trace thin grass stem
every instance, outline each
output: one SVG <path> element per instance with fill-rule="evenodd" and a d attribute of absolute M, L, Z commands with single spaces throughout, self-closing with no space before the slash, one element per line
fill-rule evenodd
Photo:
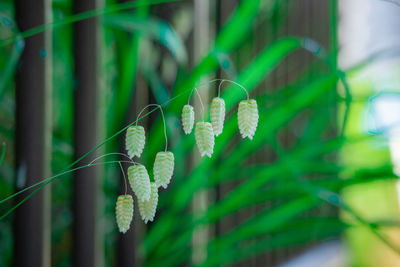
<path fill-rule="evenodd" d="M 151 106 L 155 106 L 160 109 L 163 121 L 164 127 L 165 144 L 165 151 L 167 151 L 168 147 L 168 145 L 167 130 L 166 122 L 164 114 L 162 107 L 158 104 L 149 104 L 143 108 L 140 112 L 138 116 L 139 117 L 143 111 L 147 108 Z M 138 123 L 138 118 L 136 121 L 136 127 Z"/>

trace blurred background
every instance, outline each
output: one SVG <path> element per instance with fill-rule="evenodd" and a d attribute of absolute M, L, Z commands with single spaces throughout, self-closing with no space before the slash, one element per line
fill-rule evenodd
<path fill-rule="evenodd" d="M 400 184 L 397 177 L 400 173 L 400 15 L 400 1 L 394 0 L 126 0 L 0 0 L 0 138 L 2 145 L 0 172 L 0 266 L 377 266 L 400 266 Z M 115 220 L 115 200 L 126 189 L 118 161 L 126 160 L 115 154 L 102 158 L 96 166 L 69 171 L 107 153 L 124 153 L 124 127 L 135 121 L 140 110 L 151 102 L 161 104 L 165 113 L 170 152 L 175 154 L 175 170 L 171 185 L 159 191 L 159 202 L 154 222 L 143 224 L 136 203 L 133 222 L 127 234 L 119 234 Z M 196 121 L 202 116 L 199 97 L 189 94 L 197 86 L 209 120 L 208 104 L 218 92 L 219 81 L 207 83 L 214 79 L 229 79 L 243 85 L 257 101 L 260 117 L 254 140 L 242 139 L 238 131 L 237 104 L 247 96 L 235 84 L 223 83 L 221 97 L 226 101 L 227 115 L 223 133 L 216 137 L 213 158 L 201 158 L 195 145 L 194 134 L 184 136 L 180 120 L 182 107 L 190 100 L 196 110 Z M 146 129 L 146 146 L 139 162 L 145 165 L 151 176 L 155 154 L 164 149 L 165 141 L 160 111 L 150 107 L 139 122 Z M 27 188 L 22 194 L 13 194 Z"/>

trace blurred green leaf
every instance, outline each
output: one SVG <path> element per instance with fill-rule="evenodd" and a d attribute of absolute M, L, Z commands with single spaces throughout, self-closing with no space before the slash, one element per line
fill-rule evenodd
<path fill-rule="evenodd" d="M 7 85 L 12 78 L 12 74 L 13 74 L 16 68 L 17 63 L 22 52 L 24 48 L 24 42 L 21 38 L 20 40 L 16 42 L 14 46 L 12 48 L 11 52 L 8 56 L 8 60 L 4 70 L 3 69 L 1 78 L 0 87 L 0 99 L 2 99 L 4 91 Z"/>
<path fill-rule="evenodd" d="M 209 249 L 211 255 L 201 266 L 218 266 L 223 265 L 236 264 L 245 259 L 251 257 L 279 248 L 290 247 L 303 244 L 310 241 L 310 233 L 314 233 L 314 241 L 324 240 L 324 238 L 340 234 L 347 226 L 337 219 L 323 218 L 313 218 L 307 221 L 297 218 L 293 224 L 292 229 L 287 229 L 271 235 L 267 235 L 247 243 L 241 242 L 226 250 L 216 250 Z M 315 224 L 316 220 L 322 220 L 323 227 L 315 231 Z"/>
<path fill-rule="evenodd" d="M 0 157 L 0 165 L 2 164 L 5 156 L 6 150 L 6 143 L 3 143 L 2 146 L 2 151 Z"/>
<path fill-rule="evenodd" d="M 155 98 L 157 103 L 163 103 L 167 101 L 170 99 L 170 95 L 160 76 L 157 71 L 156 67 L 152 61 L 150 60 L 146 61 L 141 64 L 141 69 L 150 87 L 152 93 Z M 151 49 L 150 51 L 146 51 L 149 53 L 152 53 Z M 149 50 L 149 47 L 145 49 Z"/>
<path fill-rule="evenodd" d="M 187 55 L 186 50 L 180 38 L 174 31 L 168 23 L 152 17 L 135 16 L 131 14 L 124 14 L 120 13 L 122 14 L 105 15 L 103 20 L 105 24 L 113 27 L 129 31 L 136 31 L 143 35 L 148 37 L 157 41 L 169 49 L 171 53 L 180 64 L 186 64 L 187 60 Z"/>

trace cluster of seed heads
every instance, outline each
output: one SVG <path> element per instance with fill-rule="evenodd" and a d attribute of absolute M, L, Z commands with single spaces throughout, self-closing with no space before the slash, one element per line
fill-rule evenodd
<path fill-rule="evenodd" d="M 212 99 L 210 113 L 211 123 L 202 121 L 196 123 L 195 130 L 195 137 L 197 146 L 201 156 L 207 156 L 211 158 L 213 152 L 215 141 L 215 136 L 222 134 L 223 130 L 226 110 L 225 109 L 225 100 L 218 96 Z M 240 134 L 244 138 L 248 137 L 251 141 L 255 133 L 258 123 L 259 115 L 256 100 L 250 99 L 245 88 L 235 82 L 227 80 L 222 80 L 219 89 L 224 81 L 232 82 L 236 84 L 246 91 L 247 96 L 247 100 L 244 100 L 239 103 L 238 114 L 238 125 Z M 195 120 L 194 108 L 188 104 L 182 108 L 182 123 L 185 134 L 191 134 Z M 197 92 L 197 88 L 193 89 Z"/>
<path fill-rule="evenodd" d="M 151 181 L 146 167 L 143 165 L 132 161 L 133 165 L 128 168 L 128 178 L 130 186 L 137 198 L 140 216 L 144 222 L 153 221 L 155 216 L 158 202 L 158 187 L 167 188 L 173 175 L 174 169 L 174 154 L 167 150 L 167 139 L 165 119 L 161 106 L 155 104 L 151 104 L 146 107 L 154 105 L 160 108 L 164 123 L 164 131 L 166 142 L 165 151 L 157 152 L 153 167 L 154 181 Z M 219 95 L 211 101 L 210 117 L 211 122 L 200 121 L 196 122 L 195 129 L 195 138 L 198 149 L 201 155 L 211 157 L 213 153 L 215 141 L 215 137 L 223 133 L 225 114 L 225 101 Z M 247 93 L 247 100 L 240 101 L 238 111 L 238 125 L 240 133 L 243 138 L 248 137 L 251 141 L 256 131 L 259 118 L 257 104 L 254 99 L 250 99 L 248 93 L 244 87 L 232 81 L 227 80 L 223 80 L 220 84 L 219 93 L 223 82 L 228 81 L 236 84 L 242 88 Z M 131 195 L 126 194 L 118 196 L 116 206 L 116 220 L 120 232 L 124 233 L 129 229 L 133 215 L 133 199 Z M 126 132 L 126 148 L 129 158 L 140 157 L 145 147 L 145 129 L 137 124 L 129 127 Z M 195 123 L 195 114 L 194 109 L 189 103 L 182 108 L 182 124 L 184 133 L 189 135 L 192 131 Z M 195 88 L 197 95 L 201 98 L 196 88 Z M 144 109 L 139 113 L 138 118 L 143 111 Z"/>
<path fill-rule="evenodd" d="M 127 169 L 129 184 L 137 199 L 141 218 L 146 223 L 153 220 L 155 216 L 158 202 L 158 189 L 161 185 L 165 189 L 168 185 L 173 175 L 174 167 L 174 157 L 173 153 L 167 150 L 167 139 L 165 151 L 158 152 L 156 156 L 153 169 L 154 175 L 154 182 L 151 182 L 147 169 L 144 165 L 132 161 L 134 164 Z M 141 155 L 145 146 L 145 129 L 141 126 L 137 124 L 128 128 L 126 132 L 126 138 L 125 142 L 127 153 L 130 159 L 136 156 L 138 159 Z M 125 194 L 118 197 L 116 205 L 116 218 L 118 227 L 120 232 L 124 233 L 129 229 L 133 216 L 133 199 L 131 195 Z M 161 111 L 164 122 L 164 129 L 165 137 L 167 138 L 165 120 L 161 106 L 156 105 Z M 155 104 L 149 104 L 146 108 Z"/>

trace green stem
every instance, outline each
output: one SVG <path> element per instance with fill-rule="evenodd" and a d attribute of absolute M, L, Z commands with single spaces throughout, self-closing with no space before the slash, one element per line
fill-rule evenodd
<path fill-rule="evenodd" d="M 22 193 L 39 185 L 42 185 L 36 189 L 23 199 L 11 208 L 4 214 L 0 217 L 0 221 L 10 214 L 12 212 L 18 207 L 28 200 L 31 197 L 44 187 L 55 179 L 61 176 L 75 171 L 81 169 L 98 165 L 103 165 L 107 164 L 116 163 L 126 162 L 130 163 L 130 161 L 110 161 L 106 162 L 90 164 L 82 166 L 66 171 L 45 179 L 26 188 L 11 195 L 0 201 L 0 204 Z"/>
<path fill-rule="evenodd" d="M 35 27 L 23 32 L 19 35 L 14 36 L 4 40 L 0 42 L 0 48 L 5 46 L 13 43 L 22 38 L 24 39 L 40 33 L 47 30 L 62 26 L 84 20 L 101 15 L 120 11 L 128 9 L 135 8 L 143 6 L 147 6 L 166 3 L 181 1 L 182 0 L 149 0 L 145 2 L 139 1 L 134 1 L 116 4 L 110 6 L 106 8 L 101 8 L 79 13 L 65 18 L 60 20 L 55 21 Z"/>
<path fill-rule="evenodd" d="M 220 97 L 221 87 L 224 82 L 229 82 L 234 84 L 238 86 L 245 91 L 247 98 L 248 101 L 249 99 L 249 94 L 247 90 L 240 84 L 234 81 L 226 79 L 221 79 L 221 82 L 218 88 L 218 97 Z"/>
<path fill-rule="evenodd" d="M 15 193 L 11 195 L 0 201 L 0 204 L 22 193 L 39 185 L 42 185 L 36 189 L 27 196 L 22 200 L 15 205 L 2 216 L 0 217 L 0 221 L 9 214 L 35 194 L 45 186 L 59 176 L 81 168 L 86 167 L 84 166 L 78 167 L 74 169 L 68 170 L 83 159 L 114 138 L 123 132 L 132 125 L 138 121 L 149 115 L 158 109 L 179 97 L 187 93 L 190 90 L 186 90 L 181 93 L 170 99 L 159 106 L 155 108 L 136 120 L 132 122 L 111 136 L 106 139 L 94 148 L 76 160 L 71 164 L 67 167 L 65 171 L 52 177 L 43 180 L 37 183 Z M 92 164 L 89 166 L 98 165 L 96 164 Z M 120 161 L 123 162 L 125 161 Z"/>

